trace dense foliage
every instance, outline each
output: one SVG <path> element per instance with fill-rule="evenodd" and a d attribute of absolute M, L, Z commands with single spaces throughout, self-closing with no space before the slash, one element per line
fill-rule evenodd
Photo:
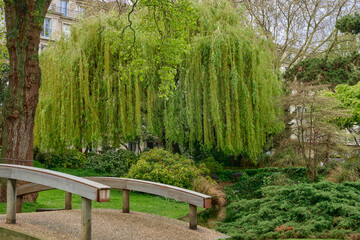
<path fill-rule="evenodd" d="M 128 173 L 129 169 L 130 163 L 136 163 L 138 156 L 133 152 L 120 149 L 117 151 L 113 150 L 109 150 L 101 154 L 91 154 L 84 165 L 84 169 L 92 169 L 98 173 L 105 173 L 112 176 L 117 177 L 124 177 Z"/>
<path fill-rule="evenodd" d="M 338 85 L 335 89 L 335 95 L 341 102 L 346 108 L 350 109 L 352 115 L 346 118 L 342 118 L 339 122 L 342 126 L 346 127 L 350 132 L 350 133 L 359 134 L 358 130 L 354 126 L 358 124 L 360 121 L 360 107 L 358 103 L 360 98 L 360 85 L 358 82 L 356 85 L 352 86 L 345 84 Z"/>
<path fill-rule="evenodd" d="M 220 223 L 216 229 L 231 236 L 235 239 L 257 240 L 266 239 L 293 238 L 332 238 L 341 239 L 360 231 L 360 205 L 359 201 L 360 187 L 360 183 L 350 183 L 336 184 L 329 182 L 321 182 L 314 184 L 305 184 L 286 186 L 271 186 L 263 189 L 262 191 L 264 198 L 247 200 L 244 199 L 230 204 L 227 208 L 227 217 L 224 223 Z"/>
<path fill-rule="evenodd" d="M 142 154 L 137 164 L 132 166 L 128 174 L 128 178 L 132 178 L 158 182 L 180 187 L 191 189 L 193 185 L 193 181 L 200 175 L 207 171 L 207 169 L 201 169 L 197 168 L 192 160 L 187 159 L 183 156 L 177 154 L 173 154 L 163 149 L 159 148 L 155 148 Z"/>
<path fill-rule="evenodd" d="M 88 153 L 86 156 L 82 153 L 78 151 L 71 151 L 59 153 L 51 152 L 41 152 L 37 147 L 34 151 L 34 160 L 42 167 L 50 169 L 60 169 L 61 172 L 63 168 L 64 169 L 72 169 L 77 173 L 76 169 L 84 169 L 85 172 L 87 170 L 95 172 L 92 174 L 100 175 L 118 177 L 122 176 L 123 177 L 126 175 L 131 165 L 136 163 L 139 157 L 133 152 L 121 149 L 117 151 L 113 150 L 109 150 L 104 152 L 100 154 L 92 152 Z"/>
<path fill-rule="evenodd" d="M 250 177 L 260 174 L 270 175 L 274 173 L 283 173 L 295 181 L 299 181 L 301 182 L 305 180 L 307 176 L 308 172 L 308 169 L 304 167 L 287 167 L 283 168 L 273 167 L 268 167 L 264 168 L 259 168 L 255 169 L 255 168 L 251 169 L 233 170 L 225 169 L 216 171 L 216 174 L 221 177 L 219 178 L 223 181 L 228 181 L 232 180 L 231 176 L 235 173 L 239 173 L 240 172 L 245 174 L 249 176 Z"/>
<path fill-rule="evenodd" d="M 222 163 L 220 163 L 217 161 L 216 161 L 214 157 L 209 157 L 200 161 L 200 164 L 204 164 L 205 166 L 210 172 L 212 174 L 222 171 L 223 169 Z"/>
<path fill-rule="evenodd" d="M 128 23 L 124 16 L 119 17 L 110 15 L 85 20 L 72 29 L 71 35 L 49 46 L 42 56 L 42 83 L 35 130 L 35 144 L 43 149 L 85 148 L 91 145 L 98 146 L 105 142 L 116 148 L 123 142 L 142 138 L 144 131 L 157 137 L 169 147 L 174 143 L 191 146 L 197 142 L 208 148 L 215 147 L 229 154 L 249 156 L 253 161 L 261 151 L 268 137 L 281 129 L 282 125 L 277 119 L 279 114 L 275 99 L 280 93 L 280 83 L 272 67 L 271 43 L 256 35 L 255 31 L 249 27 L 245 27 L 240 16 L 231 3 L 224 1 L 203 1 L 199 3 L 191 3 L 187 1 L 175 1 L 163 7 L 152 5 L 154 1 L 145 1 L 141 8 L 132 18 L 132 27 L 135 33 L 129 30 Z M 149 16 L 148 12 L 156 14 L 155 20 Z M 186 9 L 182 11 L 175 11 L 176 7 Z"/>
<path fill-rule="evenodd" d="M 340 84 L 345 84 L 353 85 L 357 83 L 360 79 L 360 73 L 359 69 L 360 61 L 360 54 L 355 53 L 345 56 L 340 56 L 336 58 L 332 59 L 324 58 L 318 58 L 316 57 L 307 59 L 298 63 L 291 68 L 286 71 L 284 78 L 288 81 L 292 81 L 296 80 L 302 82 L 312 82 L 316 81 L 321 84 L 331 84 L 335 85 Z"/>
<path fill-rule="evenodd" d="M 360 14 L 358 13 L 353 14 L 355 15 L 348 15 L 344 16 L 336 22 L 336 28 L 342 32 L 345 33 L 351 33 L 356 34 L 360 33 Z"/>
<path fill-rule="evenodd" d="M 227 195 L 227 200 L 230 202 L 238 201 L 244 199 L 261 198 L 263 195 L 262 188 L 267 186 L 274 185 L 289 185 L 302 183 L 306 183 L 309 181 L 307 176 L 308 172 L 308 169 L 303 167 L 288 167 L 286 168 L 272 168 L 250 169 L 246 169 L 241 172 L 242 176 L 238 178 L 237 182 L 233 185 L 226 187 L 225 191 Z"/>
<path fill-rule="evenodd" d="M 51 152 L 42 152 L 37 148 L 35 148 L 34 151 L 34 157 L 33 155 L 34 160 L 42 164 L 44 167 L 49 168 L 61 167 L 66 168 L 78 168 L 82 167 L 85 163 L 86 159 L 85 155 L 78 151 L 72 151 L 59 153 Z"/>

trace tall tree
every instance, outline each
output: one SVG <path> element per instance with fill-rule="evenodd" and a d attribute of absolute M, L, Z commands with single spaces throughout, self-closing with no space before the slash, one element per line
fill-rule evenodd
<path fill-rule="evenodd" d="M 261 151 L 269 135 L 273 134 L 283 127 L 277 120 L 279 113 L 275 99 L 281 92 L 280 82 L 273 69 L 271 53 L 269 49 L 272 43 L 257 35 L 253 28 L 244 26 L 241 18 L 230 3 L 226 1 L 210 1 L 183 5 L 188 1 L 176 1 L 154 7 L 154 1 L 142 1 L 150 5 L 134 15 L 132 27 L 137 30 L 134 38 L 133 32 L 129 30 L 122 35 L 126 20 L 110 16 L 103 16 L 82 22 L 72 30 L 71 36 L 56 43 L 47 49 L 42 56 L 41 62 L 44 67 L 40 101 L 36 121 L 36 144 L 47 150 L 63 149 L 75 146 L 82 149 L 90 144 L 101 145 L 106 138 L 112 146 L 117 146 L 122 141 L 127 141 L 141 137 L 142 132 L 146 131 L 160 138 L 170 146 L 174 143 L 189 145 L 199 142 L 205 147 L 216 147 L 230 154 L 250 156 L 254 160 Z M 156 14 L 156 18 L 149 17 L 148 12 Z M 185 11 L 179 11 L 180 3 Z"/>
<path fill-rule="evenodd" d="M 352 86 L 347 81 L 347 84 L 342 84 L 337 86 L 335 90 L 335 95 L 342 103 L 346 107 L 351 111 L 352 115 L 351 117 L 343 118 L 339 121 L 340 125 L 348 130 L 348 131 L 353 137 L 353 139 L 357 147 L 357 155 L 359 159 L 359 152 L 360 144 L 359 139 L 360 133 L 359 129 L 360 119 L 360 108 L 358 103 L 359 99 L 360 88 L 359 81 L 357 81 L 357 84 Z M 349 33 L 353 35 L 358 35 L 360 32 L 360 14 L 356 13 L 353 15 L 347 15 L 343 17 L 336 22 L 336 28 L 343 33 Z M 354 75 L 360 78 L 359 67 L 358 67 L 360 60 L 358 60 L 351 65 L 358 70 Z M 354 54 L 355 56 L 359 56 L 359 54 Z M 345 69 L 348 70 L 349 66 Z"/>
<path fill-rule="evenodd" d="M 325 54 L 330 51 L 339 41 L 345 40 L 338 37 L 338 33 L 334 27 L 336 20 L 342 16 L 360 10 L 357 1 L 349 0 L 316 0 L 312 1 L 298 0 L 245 0 L 241 2 L 249 14 L 252 23 L 262 28 L 268 38 L 273 40 L 277 45 L 277 66 L 287 65 L 290 67 L 295 63 L 309 57 Z"/>
<path fill-rule="evenodd" d="M 4 0 L 7 47 L 9 55 L 10 64 L 9 85 L 7 95 L 5 100 L 4 119 L 4 127 L 2 135 L 2 157 L 11 159 L 28 160 L 32 165 L 33 153 L 33 134 L 34 120 L 39 93 L 40 83 L 40 71 L 38 55 L 40 38 L 40 34 L 42 30 L 42 24 L 51 0 L 30 0 L 22 1 Z"/>

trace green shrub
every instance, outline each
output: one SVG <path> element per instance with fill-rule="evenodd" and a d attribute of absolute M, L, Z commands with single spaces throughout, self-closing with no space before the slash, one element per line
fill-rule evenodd
<path fill-rule="evenodd" d="M 241 199 L 249 199 L 262 197 L 261 189 L 264 185 L 268 185 L 267 180 L 268 182 L 268 177 L 272 175 L 269 173 L 260 173 L 253 176 L 250 176 L 245 173 L 243 173 L 242 177 L 240 177 L 237 183 L 233 185 L 225 187 L 225 191 L 227 198 L 228 201 L 231 202 L 237 201 Z"/>
<path fill-rule="evenodd" d="M 222 181 L 231 181 L 232 179 L 231 177 L 234 172 L 230 170 L 226 169 L 218 171 L 215 172 L 215 173 L 219 178 Z"/>
<path fill-rule="evenodd" d="M 285 174 L 290 178 L 295 181 L 302 182 L 306 181 L 307 177 L 308 169 L 304 167 L 290 167 L 282 168 L 273 167 L 269 168 L 249 169 L 242 170 L 250 176 L 253 176 L 259 174 L 268 174 L 272 173 L 281 172 Z"/>
<path fill-rule="evenodd" d="M 89 156 L 88 160 L 84 166 L 85 169 L 93 169 L 97 173 L 105 173 L 114 176 L 118 177 L 126 175 L 129 169 L 129 165 L 134 162 L 136 162 L 138 158 L 135 153 L 125 150 L 121 149 L 117 151 L 113 150 L 109 150 L 101 154 L 94 154 Z"/>
<path fill-rule="evenodd" d="M 290 178 L 286 174 L 282 172 L 272 174 L 270 177 L 267 178 L 269 179 L 268 184 L 266 184 L 264 183 L 265 186 L 287 186 L 295 184 L 295 181 Z"/>
<path fill-rule="evenodd" d="M 342 165 L 338 165 L 335 169 L 330 170 L 326 178 L 326 180 L 336 183 L 351 182 L 355 182 L 359 180 L 359 177 L 358 172 L 353 169 L 345 169 L 347 168 L 340 166 Z"/>
<path fill-rule="evenodd" d="M 212 174 L 222 170 L 223 168 L 222 164 L 221 164 L 217 161 L 216 161 L 214 157 L 210 156 L 212 157 L 205 158 L 199 162 L 205 164 L 205 166 L 208 170 L 209 168 L 210 174 Z"/>
<path fill-rule="evenodd" d="M 227 216 L 224 222 L 217 225 L 217 230 L 229 235 L 236 239 L 253 240 L 291 238 L 332 238 L 343 239 L 347 236 L 360 232 L 360 183 L 348 183 L 336 184 L 329 182 L 321 182 L 313 184 L 305 184 L 286 186 L 271 186 L 261 189 L 264 197 L 259 199 L 241 200 L 228 205 L 227 210 Z"/>
<path fill-rule="evenodd" d="M 63 167 L 66 168 L 78 168 L 82 167 L 85 163 L 86 159 L 85 155 L 78 151 L 74 151 L 66 153 L 60 153 L 46 152 L 44 153 L 37 150 L 35 150 L 34 153 L 34 160 L 38 161 L 40 163 L 47 168 Z"/>
<path fill-rule="evenodd" d="M 237 200 L 243 199 L 262 198 L 262 192 L 260 188 L 273 185 L 288 185 L 301 183 L 305 183 L 309 182 L 307 175 L 307 168 L 299 167 L 289 167 L 287 168 L 270 168 L 252 169 L 248 169 L 242 170 L 243 176 L 239 178 L 237 183 L 233 185 L 225 187 L 225 191 L 227 196 L 227 200 L 230 202 L 239 201 Z"/>
<path fill-rule="evenodd" d="M 133 165 L 130 169 L 128 176 L 130 178 L 140 179 L 145 180 L 163 183 L 185 188 L 191 189 L 194 179 L 199 175 L 204 173 L 204 169 L 200 169 L 196 167 L 193 161 L 177 154 L 173 154 L 160 148 L 156 148 L 149 151 L 142 153 L 139 160 L 136 165 Z"/>

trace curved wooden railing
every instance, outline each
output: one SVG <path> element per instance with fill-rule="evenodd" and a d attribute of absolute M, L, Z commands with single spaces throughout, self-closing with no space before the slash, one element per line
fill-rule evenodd
<path fill-rule="evenodd" d="M 55 188 L 79 195 L 82 197 L 82 204 L 81 208 L 82 220 L 82 239 L 91 239 L 91 200 L 101 202 L 109 201 L 110 193 L 110 187 L 97 182 L 63 173 L 49 170 L 26 166 L 6 164 L 0 164 L 0 178 L 7 178 L 7 212 L 6 223 L 16 224 L 16 208 L 17 188 L 16 184 L 17 180 L 26 181 L 36 185 L 39 184 L 48 188 Z"/>
<path fill-rule="evenodd" d="M 207 208 L 211 208 L 211 198 L 210 196 L 193 191 L 169 185 L 153 182 L 134 179 L 109 177 L 89 177 L 85 179 L 104 184 L 114 189 L 119 189 L 123 191 L 123 213 L 130 213 L 130 199 L 129 190 L 153 194 L 173 199 L 184 202 L 189 203 L 189 226 L 192 230 L 197 228 L 197 207 Z M 51 187 L 30 183 L 29 184 L 23 185 L 18 188 L 18 198 L 22 198 L 24 195 L 52 189 Z M 65 209 L 71 209 L 71 194 L 66 193 Z M 22 202 L 20 199 L 18 202 Z"/>

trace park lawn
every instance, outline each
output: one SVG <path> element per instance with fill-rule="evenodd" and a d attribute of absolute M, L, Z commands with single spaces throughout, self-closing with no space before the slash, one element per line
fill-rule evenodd
<path fill-rule="evenodd" d="M 187 214 L 189 210 L 188 204 L 183 202 L 179 202 L 172 199 L 168 199 L 163 197 L 147 194 L 135 192 L 130 192 L 130 211 L 144 212 L 173 218 L 178 218 Z M 65 192 L 60 190 L 50 190 L 46 191 L 40 192 L 38 197 L 35 203 L 31 203 L 25 202 L 23 206 L 23 212 L 34 212 L 38 209 L 45 208 L 64 208 L 65 198 Z M 110 201 L 101 203 L 93 201 L 92 204 L 93 208 L 122 209 L 122 192 L 112 188 L 110 196 Z M 73 194 L 72 205 L 74 209 L 80 209 L 81 205 L 81 197 Z M 6 203 L 0 203 L 0 214 L 6 214 Z"/>

